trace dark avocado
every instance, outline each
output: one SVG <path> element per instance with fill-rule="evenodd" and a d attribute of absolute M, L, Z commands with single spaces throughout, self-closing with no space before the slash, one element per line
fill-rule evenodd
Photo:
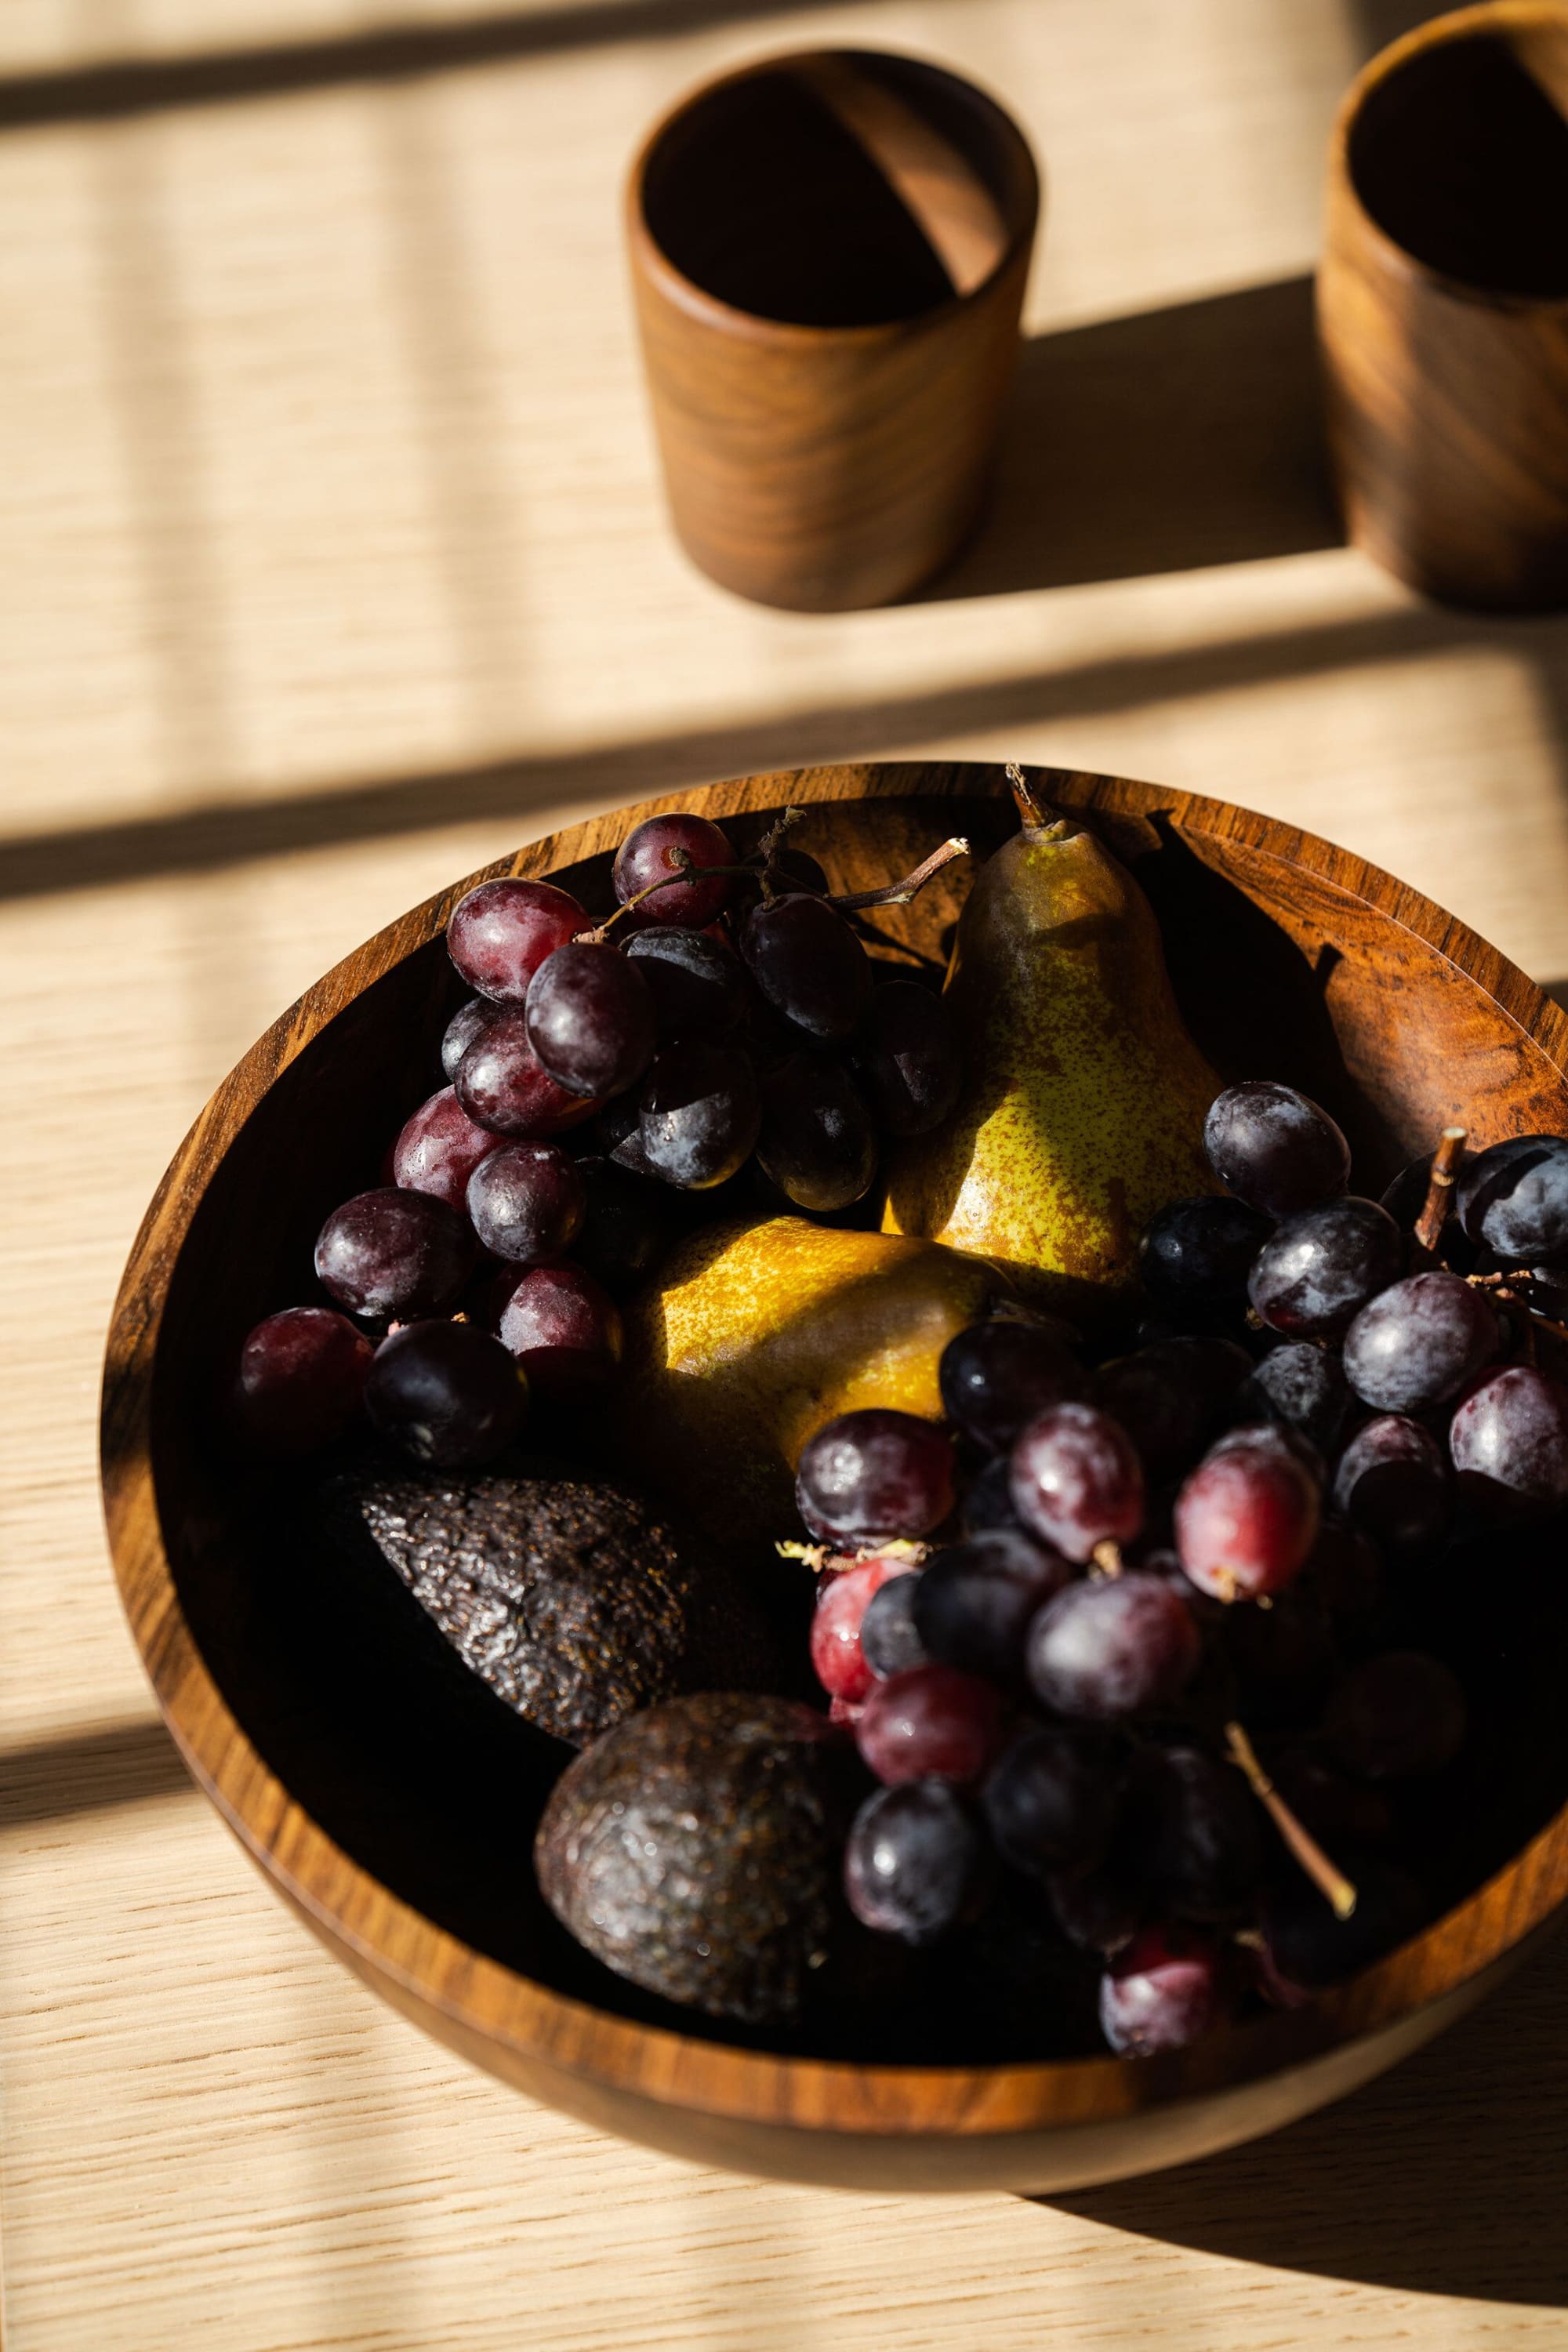
<path fill-rule="evenodd" d="M 338 1527 L 369 1538 L 469 1668 L 504 1702 L 537 1727 L 577 1747 L 595 1740 L 637 1710 L 685 1690 L 778 1681 L 778 1652 L 745 1585 L 700 1548 L 680 1541 L 635 1491 L 595 1475 L 529 1463 L 513 1472 L 444 1473 L 379 1461 L 334 1480 L 329 1504 Z"/>
<path fill-rule="evenodd" d="M 549 1799 L 533 1849 L 540 1885 L 555 1915 L 594 1956 L 631 1981 L 672 2000 L 752 2023 L 792 2018 L 798 2012 L 811 1975 L 825 1960 L 836 1907 L 847 1815 L 840 1793 L 841 1740 L 825 1717 L 799 1703 L 764 1696 L 709 1693 L 660 1705 L 625 1722 L 569 1765 Z"/>

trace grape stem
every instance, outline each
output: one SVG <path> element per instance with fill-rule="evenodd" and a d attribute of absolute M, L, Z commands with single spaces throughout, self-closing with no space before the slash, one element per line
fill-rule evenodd
<path fill-rule="evenodd" d="M 1445 1128 L 1432 1160 L 1426 1196 L 1414 1229 L 1415 1244 L 1430 1257 L 1435 1257 L 1449 1207 L 1449 1199 L 1468 1141 L 1468 1130 L 1459 1125 Z"/>
<path fill-rule="evenodd" d="M 1108 1580 L 1119 1577 L 1122 1572 L 1123 1564 L 1120 1546 L 1115 1539 L 1108 1538 L 1100 1541 L 1093 1547 L 1090 1556 L 1092 1569 L 1100 1578 Z"/>
<path fill-rule="evenodd" d="M 927 882 L 956 857 L 970 855 L 971 845 L 966 838 L 953 835 L 901 880 L 876 889 L 833 897 L 829 902 L 840 912 L 847 913 L 888 905 L 909 904 Z"/>
<path fill-rule="evenodd" d="M 1245 1775 L 1252 1790 L 1269 1814 L 1291 1854 L 1331 1905 L 1339 1920 L 1350 1919 L 1357 1905 L 1357 1889 L 1331 1862 L 1279 1794 L 1260 1763 L 1247 1734 L 1239 1722 L 1231 1719 L 1224 1727 L 1232 1759 Z"/>
<path fill-rule="evenodd" d="M 810 1568 L 814 1573 L 838 1572 L 854 1568 L 870 1559 L 907 1559 L 912 1567 L 921 1565 L 931 1549 L 926 1543 L 900 1538 L 891 1538 L 848 1552 L 837 1551 L 826 1544 L 810 1544 L 790 1539 L 775 1541 L 774 1549 L 781 1558 L 797 1561 Z"/>

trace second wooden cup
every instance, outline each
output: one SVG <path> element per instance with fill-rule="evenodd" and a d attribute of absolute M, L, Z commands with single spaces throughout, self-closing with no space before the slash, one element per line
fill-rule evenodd
<path fill-rule="evenodd" d="M 1038 176 L 1023 134 L 994 102 L 962 79 L 924 62 L 881 53 L 825 50 L 770 59 L 708 85 L 687 99 L 652 131 L 630 178 L 628 227 L 639 328 L 672 518 L 682 545 L 703 571 L 740 594 L 773 605 L 824 612 L 887 604 L 918 586 L 953 554 L 975 518 L 1018 346 L 1020 313 L 1039 206 Z"/>
<path fill-rule="evenodd" d="M 1331 150 L 1327 240 L 1318 289 L 1331 452 L 1352 539 L 1416 589 L 1461 605 L 1504 610 L 1568 606 L 1568 7 L 1553 0 L 1500 0 L 1428 23 L 1374 59 L 1348 94 Z"/>

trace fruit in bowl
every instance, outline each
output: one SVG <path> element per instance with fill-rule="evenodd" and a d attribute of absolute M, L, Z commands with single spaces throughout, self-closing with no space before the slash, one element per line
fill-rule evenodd
<path fill-rule="evenodd" d="M 382 954 L 376 979 L 271 1087 L 191 1211 L 176 1195 L 177 1258 L 161 1297 L 163 1536 L 180 1556 L 174 1612 L 188 1675 L 239 1699 L 232 1738 L 267 1761 L 394 1909 L 456 1937 L 493 2021 L 442 1995 L 439 2030 L 579 2107 L 677 2035 L 683 2084 L 628 2126 L 829 2177 L 1060 2179 L 1165 2159 L 1243 2130 L 1278 2057 L 1341 2088 L 1405 2030 L 1412 2000 L 1461 1992 L 1423 1936 L 1367 1966 L 1551 1829 L 1561 1759 L 1521 1759 L 1489 1662 L 1468 1657 L 1455 1598 L 1471 1570 L 1421 1534 L 1422 1508 L 1507 1509 L 1510 1566 L 1523 1614 L 1551 1631 L 1551 1599 L 1531 1560 L 1551 1457 L 1551 1334 L 1505 1264 L 1405 1263 L 1426 1196 L 1385 1214 L 1369 1196 L 1463 1107 L 1487 1137 L 1563 1118 L 1544 1056 L 1507 1098 L 1456 1099 L 1415 1030 L 1339 1004 L 1354 1082 L 1321 1055 L 1322 992 L 1276 994 L 1267 1034 L 1238 1041 L 1221 976 L 1258 948 L 1249 824 L 1146 789 L 1043 779 L 1098 860 L 1129 850 L 1123 904 L 1146 877 L 1173 965 L 1162 1051 L 1218 1074 L 1142 1106 L 1165 1175 L 1121 1221 L 1067 1332 L 1005 1244 L 974 1258 L 938 1236 L 877 1233 L 880 1195 L 817 1206 L 861 1180 L 869 1129 L 884 1175 L 973 1111 L 968 1024 L 943 1045 L 939 942 L 960 901 L 956 859 L 905 910 L 888 877 L 921 863 L 954 804 L 867 803 L 805 840 L 826 871 L 762 820 L 673 871 L 669 894 L 733 889 L 675 954 L 647 947 L 658 889 L 618 921 L 579 860 L 551 858 L 531 877 L 585 909 L 581 932 L 499 951 L 510 996 L 455 1004 L 430 949 Z M 515 1575 L 519 1529 L 461 1527 L 477 1487 L 549 1474 L 624 1493 L 639 1428 L 637 1506 L 664 1528 L 688 1609 L 706 1614 L 689 1517 L 737 1531 L 717 1570 L 767 1622 L 749 1681 L 700 1661 L 629 1684 L 616 1721 L 497 1706 L 530 1597 L 557 1580 L 552 1558 Z M 665 1742 L 688 1779 L 670 1854 L 574 1960 L 520 1859 L 517 1827 L 550 1815 L 545 1888 L 568 1928 L 594 1917 L 573 1872 L 594 1870 L 625 1743 L 668 1712 L 694 1724 L 706 1696 L 814 1709 L 833 1791 L 790 1868 L 808 1965 L 773 1968 L 735 1999 L 722 1893 L 746 1868 L 737 1822 L 779 1835 L 783 1815 L 689 1794 L 735 1786 L 722 1725 Z M 301 1411 L 284 1468 L 168 1418 L 250 1352 L 245 1331 L 285 1308 L 340 1318 L 321 1345 L 325 1458 L 300 1469 Z M 270 1486 L 321 1533 L 315 1495 L 373 1444 L 447 1583 L 427 1588 L 421 1647 L 400 1569 L 384 1549 L 374 1593 L 326 1544 L 249 1555 L 234 1501 Z M 289 1202 L 224 1344 L 202 1280 L 244 1210 L 279 1181 L 275 1135 L 330 1053 L 339 1073 L 356 1053 L 353 1107 Z M 1223 1077 L 1289 1095 L 1314 1148 L 1258 1174 L 1203 1139 Z M 973 2128 L 914 2076 L 932 2061 L 1021 2105 L 1016 2126 Z M 1274 938 L 1356 942 L 1353 898 L 1321 886 L 1304 912 L 1268 899 Z M 631 2042 L 551 2064 L 556 1992 L 623 2021 Z M 828 2059 L 834 2137 L 867 2086 L 848 2144 L 802 2149 L 784 2119 Z M 304 1307 L 309 1244 L 353 1202 L 325 1257 L 339 1291 Z M 451 1221 L 375 1204 L 417 1171 Z M 1378 1409 L 1391 1374 L 1422 1390 L 1461 1375 L 1435 1402 Z M 1347 1150 L 1360 1193 L 1299 1200 Z M 1419 1346 L 1378 1330 L 1418 1282 Z M 1074 2101 L 1107 2139 L 1047 2146 Z M 1475 1433 L 1457 1479 L 1442 1469 L 1448 1418 Z M 746 2067 L 758 2037 L 783 2071 L 777 2100 Z M 1435 953 L 1421 975 L 1426 1024 L 1451 982 Z M 633 1556 L 594 1588 L 630 1601 L 643 1564 Z M 1228 936 L 1195 840 L 1230 877 Z M 963 814 L 1001 852 L 1006 828 L 980 798 Z M 443 1033 L 454 1110 L 428 1111 Z M 174 1532 L 172 1460 L 199 1496 Z M 570 949 L 565 972 L 530 1012 L 536 974 Z M 384 1640 L 395 1671 L 370 1691 L 362 1666 Z M 1433 1312 L 1439 1276 L 1479 1307 Z M 394 1045 L 398 1003 L 430 1062 Z M 1377 997 L 1368 961 L 1341 949 L 1343 972 Z M 634 1777 L 650 1806 L 661 1794 L 657 1754 Z M 421 1723 L 416 1757 L 396 1752 L 396 1721 Z M 379 1931 L 355 1956 L 384 1984 Z M 895 988 L 937 1010 L 887 1013 Z"/>

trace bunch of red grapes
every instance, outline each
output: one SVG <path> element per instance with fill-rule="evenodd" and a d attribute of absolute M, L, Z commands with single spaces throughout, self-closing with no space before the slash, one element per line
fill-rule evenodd
<path fill-rule="evenodd" d="M 881 1137 L 917 1135 L 952 1107 L 961 1071 L 951 1016 L 938 993 L 906 976 L 880 979 L 846 912 L 916 887 L 944 852 L 903 884 L 836 902 L 819 866 L 774 832 L 746 865 L 717 824 L 678 814 L 645 821 L 622 844 L 612 868 L 616 913 L 597 924 L 574 896 L 550 882 L 503 878 L 479 885 L 457 906 L 447 932 L 453 965 L 474 993 L 451 1020 L 441 1046 L 446 1084 L 414 1111 L 391 1147 L 382 1182 L 333 1211 L 315 1243 L 315 1274 L 333 1305 L 289 1308 L 256 1326 L 242 1348 L 236 1409 L 245 1436 L 270 1453 L 311 1452 L 337 1439 L 362 1415 L 418 1461 L 445 1468 L 493 1460 L 521 1427 L 528 1397 L 577 1399 L 610 1375 L 623 1343 L 615 1294 L 649 1273 L 677 1229 L 680 1194 L 710 1203 L 750 1168 L 750 1205 L 829 1214 L 849 1209 L 873 1188 Z"/>
<path fill-rule="evenodd" d="M 1568 1391 L 1535 1360 L 1554 1340 L 1568 1257 L 1568 1140 L 1533 1136 L 1492 1146 L 1453 1171 L 1458 1130 L 1375 1201 L 1350 1194 L 1346 1139 L 1321 1108 L 1286 1086 L 1232 1087 L 1211 1107 L 1205 1146 L 1226 1192 L 1170 1203 L 1142 1235 L 1140 1267 L 1153 1310 L 1132 1351 L 1091 1368 L 1065 1325 L 1007 1316 L 963 1330 L 945 1349 L 940 1379 L 949 1427 L 880 1409 L 845 1414 L 812 1437 L 799 1464 L 799 1507 L 825 1569 L 811 1638 L 816 1673 L 879 1786 L 858 1812 L 846 1853 L 847 1896 L 865 1925 L 921 1946 L 976 1919 L 1014 1877 L 1040 1884 L 1061 1936 L 1099 1965 L 1099 2021 L 1112 2050 L 1136 2055 L 1185 2047 L 1253 1995 L 1289 2005 L 1394 1948 L 1429 1916 L 1430 1898 L 1395 1857 L 1405 1791 L 1440 1784 L 1467 1740 L 1467 1696 L 1451 1666 L 1403 1639 L 1454 1538 L 1475 1526 L 1517 1528 L 1568 1500 Z"/>

